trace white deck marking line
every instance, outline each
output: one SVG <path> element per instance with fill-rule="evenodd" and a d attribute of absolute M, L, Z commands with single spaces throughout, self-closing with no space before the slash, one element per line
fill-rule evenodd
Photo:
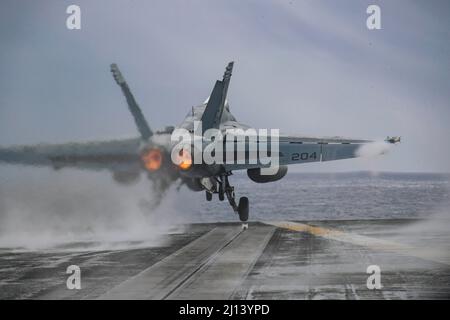
<path fill-rule="evenodd" d="M 270 226 L 256 226 L 244 231 L 239 234 L 237 239 L 229 242 L 229 245 L 223 247 L 216 255 L 206 262 L 200 268 L 168 295 L 164 298 L 179 300 L 190 299 L 199 300 L 208 299 L 219 300 L 230 299 L 251 270 L 263 251 L 269 241 L 272 237 L 276 227 Z"/>
<path fill-rule="evenodd" d="M 205 263 L 231 241 L 243 232 L 240 228 L 233 226 L 227 227 L 216 227 L 170 255 L 150 266 L 136 275 L 115 286 L 96 299 L 164 299 L 177 287 L 194 273 L 201 266 Z"/>
<path fill-rule="evenodd" d="M 349 243 L 370 248 L 371 249 L 398 253 L 399 254 L 411 256 L 426 260 L 449 265 L 448 261 L 441 260 L 422 251 L 420 251 L 416 248 L 390 241 L 345 232 L 337 230 L 314 226 L 296 222 L 284 221 L 264 221 L 263 223 L 294 231 L 304 232 L 327 239 Z"/>

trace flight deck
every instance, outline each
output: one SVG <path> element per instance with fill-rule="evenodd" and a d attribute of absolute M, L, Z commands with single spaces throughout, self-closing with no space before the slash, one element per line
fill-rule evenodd
<path fill-rule="evenodd" d="M 152 246 L 142 246 L 138 243 L 131 243 L 128 248 L 112 250 L 90 250 L 91 243 L 74 243 L 50 250 L 34 251 L 0 249 L 0 299 L 446 299 L 450 298 L 450 281 L 449 234 L 422 231 L 420 220 L 400 219 L 379 219 L 372 220 L 285 221 L 250 222 L 248 230 L 242 230 L 240 223 L 207 223 L 186 225 L 182 232 L 168 233 L 160 244 Z M 81 289 L 68 290 L 66 268 L 70 265 L 78 265 L 81 271 Z M 366 269 L 374 264 L 380 268 L 381 289 L 369 289 L 366 282 L 371 275 Z"/>

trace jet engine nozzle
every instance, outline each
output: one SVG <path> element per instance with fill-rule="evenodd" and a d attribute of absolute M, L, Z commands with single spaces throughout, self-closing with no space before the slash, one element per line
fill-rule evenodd
<path fill-rule="evenodd" d="M 191 168 L 193 163 L 193 160 L 191 154 L 187 149 L 183 148 L 177 153 L 176 158 L 176 164 L 181 170 L 185 171 Z"/>
<path fill-rule="evenodd" d="M 156 171 L 160 169 L 163 163 L 163 153 L 161 149 L 157 148 L 152 148 L 150 149 L 144 149 L 141 154 L 141 159 L 144 166 L 146 170 L 152 172 Z"/>

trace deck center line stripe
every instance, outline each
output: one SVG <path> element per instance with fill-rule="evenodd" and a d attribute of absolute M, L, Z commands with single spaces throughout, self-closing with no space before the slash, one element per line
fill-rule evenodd
<path fill-rule="evenodd" d="M 192 278 L 201 270 L 206 266 L 216 259 L 236 238 L 244 231 L 242 230 L 237 233 L 218 250 L 206 260 L 199 264 L 200 265 L 196 268 L 181 281 L 173 288 L 161 298 L 161 300 L 165 300 L 167 299 L 187 282 Z"/>

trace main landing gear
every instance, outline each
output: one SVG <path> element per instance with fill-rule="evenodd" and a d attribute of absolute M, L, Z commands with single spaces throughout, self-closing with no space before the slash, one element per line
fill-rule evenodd
<path fill-rule="evenodd" d="M 233 209 L 235 213 L 239 214 L 240 221 L 245 222 L 248 220 L 249 214 L 249 201 L 247 197 L 241 197 L 237 205 L 235 198 L 234 187 L 229 184 L 228 175 L 223 175 L 217 178 L 218 187 L 216 193 L 218 193 L 219 199 L 221 201 L 224 201 L 225 195 L 229 203 Z M 211 201 L 212 197 L 212 193 L 206 190 L 206 197 L 207 201 Z M 243 222 L 243 228 L 244 230 L 248 228 L 248 224 Z"/>

